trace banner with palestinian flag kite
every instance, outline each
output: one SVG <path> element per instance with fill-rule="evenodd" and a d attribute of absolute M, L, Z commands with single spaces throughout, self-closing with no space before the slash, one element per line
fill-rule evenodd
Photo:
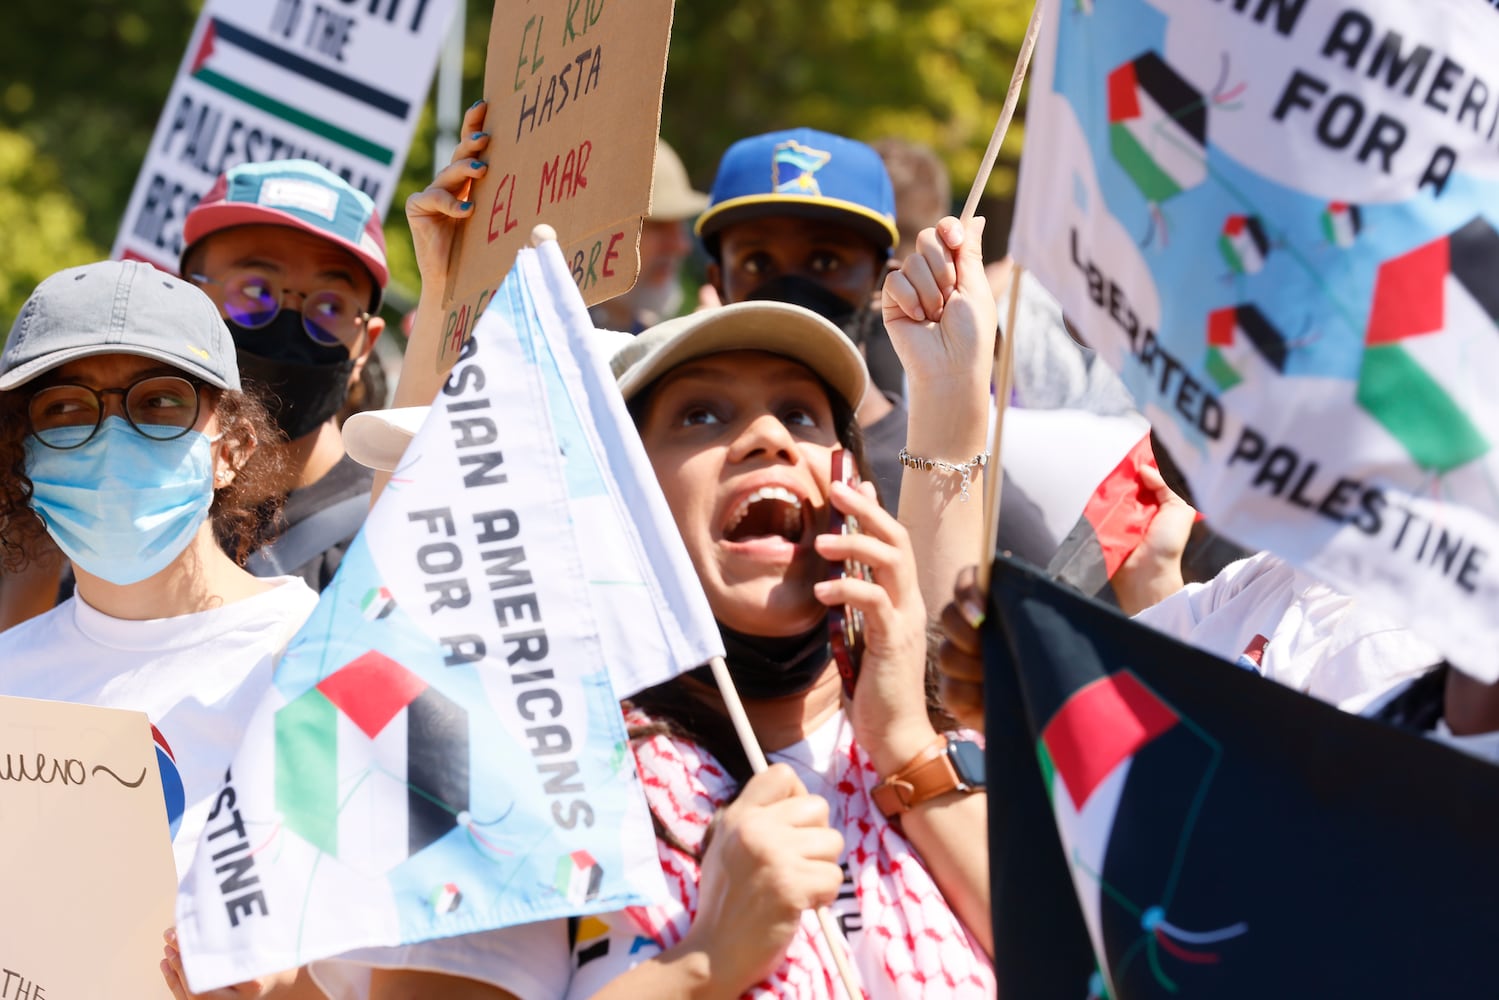
<path fill-rule="evenodd" d="M 555 241 L 520 253 L 313 614 L 292 641 L 238 751 L 178 900 L 177 930 L 191 986 L 200 992 L 364 947 L 397 945 L 523 923 L 651 904 L 665 894 L 651 823 L 628 745 L 619 700 L 723 653 L 715 623 L 602 353 L 590 347 L 593 326 Z"/>
<path fill-rule="evenodd" d="M 990 859 L 999 996 L 1126 1000 L 1480 996 L 1492 993 L 1493 898 L 1499 891 L 1499 857 L 1492 840 L 1499 823 L 1499 769 L 1416 734 L 1339 710 L 1141 626 L 1016 562 L 995 563 L 984 639 Z M 1441 684 L 1410 702 L 1441 705 Z"/>
<path fill-rule="evenodd" d="M 1269 0 L 1229 3 L 1194 0 L 1113 0 L 1062 7 L 1046 18 L 1034 65 L 1011 252 L 1055 294 L 1084 339 L 1117 368 L 1190 485 L 1211 526 L 1246 546 L 1270 549 L 1412 626 L 1471 675 L 1499 681 L 1499 411 L 1499 144 L 1499 23 L 1489 5 L 1468 0 Z"/>

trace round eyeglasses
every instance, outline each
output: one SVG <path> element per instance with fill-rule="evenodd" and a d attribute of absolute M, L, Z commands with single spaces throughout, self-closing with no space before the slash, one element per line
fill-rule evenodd
<path fill-rule="evenodd" d="M 311 340 L 320 345 L 354 347 L 371 314 L 362 307 L 355 295 L 332 289 L 324 289 L 306 293 L 276 287 L 273 279 L 258 271 L 238 270 L 219 281 L 202 274 L 191 274 L 190 278 L 197 283 L 216 286 L 221 289 L 220 304 L 229 320 L 247 329 L 260 329 L 270 325 L 284 307 L 285 295 L 303 294 L 301 314 L 304 331 Z"/>
<path fill-rule="evenodd" d="M 54 385 L 38 391 L 30 399 L 28 413 L 31 433 L 41 444 L 56 450 L 68 450 L 80 447 L 92 439 L 102 424 L 105 413 L 104 396 L 121 395 L 123 413 L 129 425 L 146 438 L 162 441 L 179 439 L 195 426 L 199 412 L 199 384 L 179 376 L 150 376 L 139 380 L 127 387 L 96 390 L 88 386 L 73 384 Z"/>

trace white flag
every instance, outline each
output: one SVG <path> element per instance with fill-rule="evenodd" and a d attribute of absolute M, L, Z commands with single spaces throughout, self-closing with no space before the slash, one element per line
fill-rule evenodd
<path fill-rule="evenodd" d="M 617 700 L 721 653 L 717 631 L 632 425 L 603 365 L 580 346 L 591 325 L 555 243 L 521 252 L 327 591 L 279 664 L 271 691 L 252 720 L 178 899 L 178 932 L 192 989 L 202 991 L 361 947 L 396 945 L 562 916 L 612 911 L 651 900 L 664 891 L 653 835 Z"/>

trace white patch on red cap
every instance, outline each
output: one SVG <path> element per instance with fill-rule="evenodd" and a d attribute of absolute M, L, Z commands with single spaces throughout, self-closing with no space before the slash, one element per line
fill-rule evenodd
<path fill-rule="evenodd" d="M 326 186 L 306 180 L 291 178 L 271 178 L 262 183 L 257 199 L 257 204 L 274 208 L 292 208 L 323 216 L 331 221 L 335 218 L 339 201 L 338 193 Z"/>
<path fill-rule="evenodd" d="M 385 255 L 383 250 L 367 229 L 360 234 L 359 247 L 384 264 L 385 261 Z"/>

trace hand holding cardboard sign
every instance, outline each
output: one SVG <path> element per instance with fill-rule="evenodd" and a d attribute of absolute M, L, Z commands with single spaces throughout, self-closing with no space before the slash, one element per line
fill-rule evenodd
<path fill-rule="evenodd" d="M 406 210 L 424 294 L 440 295 L 447 284 L 451 248 L 460 223 L 472 215 L 473 205 L 471 199 L 472 181 L 485 175 L 490 137 L 484 129 L 487 105 L 481 98 L 466 111 L 461 128 L 462 140 L 455 147 L 449 164 L 438 173 L 428 187 L 407 199 Z"/>

